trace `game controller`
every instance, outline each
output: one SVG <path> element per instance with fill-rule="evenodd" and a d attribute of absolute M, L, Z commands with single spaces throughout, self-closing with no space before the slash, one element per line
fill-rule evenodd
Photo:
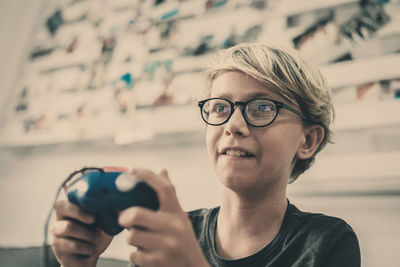
<path fill-rule="evenodd" d="M 118 223 L 118 216 L 119 212 L 129 207 L 135 206 L 139 206 L 154 210 L 159 209 L 159 204 L 156 192 L 145 182 L 130 174 L 125 172 L 106 172 L 94 171 L 82 175 L 68 186 L 67 191 L 68 200 L 82 208 L 84 210 L 97 216 L 94 224 L 102 229 L 106 233 L 110 235 L 116 235 L 124 229 Z"/>

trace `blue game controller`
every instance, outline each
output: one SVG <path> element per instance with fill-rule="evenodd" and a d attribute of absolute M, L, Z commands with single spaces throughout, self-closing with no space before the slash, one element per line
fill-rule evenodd
<path fill-rule="evenodd" d="M 159 209 L 159 204 L 156 192 L 145 182 L 130 174 L 125 172 L 101 172 L 97 171 L 84 174 L 71 184 L 67 189 L 68 200 L 82 208 L 84 210 L 95 215 L 96 219 L 94 224 L 102 229 L 106 233 L 110 235 L 116 235 L 124 229 L 118 223 L 118 216 L 119 212 L 129 207 L 135 206 L 139 206 L 154 210 Z"/>

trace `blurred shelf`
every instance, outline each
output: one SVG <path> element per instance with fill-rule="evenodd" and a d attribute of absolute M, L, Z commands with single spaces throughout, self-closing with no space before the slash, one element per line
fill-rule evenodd
<path fill-rule="evenodd" d="M 112 142 L 118 145 L 124 145 L 145 142 L 151 142 L 161 136 L 181 136 L 177 138 L 182 140 L 186 137 L 202 131 L 203 123 L 199 117 L 197 107 L 191 104 L 184 105 L 173 105 L 154 107 L 148 107 L 139 109 L 133 114 L 129 114 L 114 116 L 110 113 L 91 119 L 60 121 L 48 128 L 37 130 L 33 130 L 26 134 L 22 128 L 22 122 L 16 120 L 11 123 L 6 124 L 6 126 L 0 133 L 0 147 L 10 147 L 41 146 L 50 145 L 101 141 L 104 142 Z"/>
<path fill-rule="evenodd" d="M 335 155 L 322 154 L 316 169 L 310 172 L 310 176 L 317 177 L 320 179 L 329 179 L 333 178 L 338 180 L 341 179 L 356 179 L 361 182 L 365 179 L 373 178 L 375 177 L 379 179 L 391 179 L 394 177 L 400 178 L 400 170 L 399 166 L 400 158 L 400 151 L 372 151 L 374 152 L 364 153 L 334 154 Z"/>
<path fill-rule="evenodd" d="M 364 58 L 351 61 L 342 62 L 321 66 L 322 73 L 326 76 L 329 83 L 332 88 L 337 88 L 352 85 L 357 85 L 377 81 L 396 78 L 400 78 L 400 56 L 399 52 L 394 54 L 389 54 L 380 56 Z"/>
<path fill-rule="evenodd" d="M 298 14 L 310 12 L 322 9 L 333 8 L 337 6 L 348 4 L 356 3 L 359 1 L 357 0 L 322 0 L 324 1 L 318 0 L 310 0 L 308 1 L 303 1 L 301 5 L 297 5 L 290 1 L 283 1 L 283 4 L 279 10 L 280 15 L 289 16 L 298 15 Z"/>
<path fill-rule="evenodd" d="M 96 39 L 105 32 L 113 31 L 119 39 L 118 31 L 136 16 L 131 8 L 143 4 L 139 20 L 152 20 L 156 29 L 163 22 L 179 22 L 177 26 L 185 40 L 189 41 L 209 35 L 213 36 L 208 52 L 199 56 L 177 56 L 188 46 L 189 50 L 200 44 L 191 42 L 180 45 L 172 42 L 169 47 L 153 46 L 153 53 L 139 59 L 156 61 L 165 60 L 173 61 L 172 74 L 178 74 L 203 70 L 215 52 L 232 32 L 239 36 L 255 25 L 266 25 L 278 17 L 284 21 L 290 16 L 339 7 L 345 8 L 350 4 L 356 4 L 358 0 L 317 0 L 303 1 L 300 5 L 290 1 L 282 1 L 283 5 L 278 5 L 274 8 L 260 10 L 250 7 L 249 2 L 243 1 L 222 2 L 218 8 L 207 10 L 203 0 L 198 0 L 179 2 L 165 2 L 159 5 L 149 4 L 141 1 L 117 0 L 104 6 L 104 12 L 98 16 L 106 16 L 101 27 L 93 27 L 87 18 L 84 22 L 75 23 L 59 28 L 58 39 L 61 47 L 71 41 L 77 32 L 82 35 L 81 45 L 70 55 L 60 48 L 47 56 L 39 57 L 25 65 L 34 74 L 48 75 L 57 84 L 59 76 L 68 80 L 74 80 L 73 75 L 66 75 L 69 68 L 78 71 L 82 69 L 88 70 L 81 76 L 89 77 L 89 67 L 101 60 L 101 39 Z M 139 123 L 134 126 L 132 118 L 112 117 L 119 112 L 112 107 L 104 113 L 109 113 L 107 119 L 102 121 L 97 118 L 91 118 L 92 130 L 83 129 L 82 122 L 72 125 L 64 121 L 54 129 L 41 130 L 28 134 L 24 133 L 22 120 L 15 116 L 0 137 L 0 145 L 39 145 L 49 143 L 79 142 L 83 141 L 112 139 L 118 143 L 136 142 L 154 138 L 160 135 L 189 134 L 202 128 L 197 111 L 192 111 L 192 105 L 174 105 L 158 107 L 150 107 L 154 101 L 151 99 L 144 104 L 137 101 L 137 105 L 149 105 L 145 108 L 137 108 L 134 116 Z M 338 88 L 400 77 L 400 54 L 390 54 L 321 66 L 322 71 L 326 76 L 332 88 Z M 386 116 L 386 114 L 400 114 L 398 101 L 338 107 L 336 130 L 341 131 L 398 125 L 400 121 L 396 116 Z M 335 58 L 347 52 L 348 46 L 332 47 L 313 53 L 320 54 L 319 59 L 325 62 Z M 89 11 L 89 3 L 71 1 L 69 5 L 63 5 L 70 12 L 69 17 L 77 18 Z M 399 35 L 397 16 L 394 21 L 381 29 L 376 36 L 382 38 Z M 77 91 L 74 98 L 94 99 L 88 94 Z M 303 32 L 306 26 L 292 29 L 292 34 Z M 147 40 L 150 36 L 144 36 L 137 34 L 139 41 Z M 61 86 L 57 98 L 72 98 L 61 93 Z M 142 92 L 148 95 L 150 86 L 146 85 Z M 92 95 L 100 93 L 105 90 L 92 90 Z M 76 100 L 70 100 L 69 105 L 75 107 Z M 136 92 L 141 80 L 136 79 Z M 183 113 L 187 116 L 178 121 L 173 118 L 181 118 Z M 32 99 L 32 102 L 41 103 L 40 99 Z M 105 84 L 110 85 L 111 79 L 106 79 Z M 197 83 L 192 79 L 183 83 Z M 132 127 L 128 129 L 121 126 L 128 124 Z M 93 7 L 99 9 L 104 5 L 100 4 Z M 126 65 L 118 71 L 125 72 Z M 111 94 L 106 100 L 114 99 Z M 91 40 L 99 40 L 95 45 Z M 147 48 L 152 47 L 147 42 Z M 137 70 L 141 71 L 139 63 Z M 45 24 L 41 29 L 46 30 Z M 75 115 L 72 110 L 71 118 Z M 58 72 L 58 76 L 51 72 Z"/>
<path fill-rule="evenodd" d="M 363 129 L 369 129 L 389 127 L 393 126 L 400 125 L 400 100 L 385 100 L 387 101 L 365 102 L 343 105 L 339 105 L 335 107 L 336 116 L 333 127 L 334 131 L 347 131 Z"/>
<path fill-rule="evenodd" d="M 175 60 L 173 66 L 173 72 L 178 73 L 189 72 L 203 70 L 208 62 L 209 62 L 212 56 L 212 54 L 205 54 L 207 55 L 196 56 L 192 56 L 180 57 Z"/>
<path fill-rule="evenodd" d="M 400 162 L 400 151 L 380 151 L 382 152 L 359 153 L 345 154 L 341 153 L 335 154 L 324 154 L 324 152 L 317 156 L 316 164 L 312 167 L 296 182 L 294 187 L 289 187 L 289 194 L 330 196 L 335 195 L 383 195 L 400 194 L 400 170 L 398 162 Z"/>

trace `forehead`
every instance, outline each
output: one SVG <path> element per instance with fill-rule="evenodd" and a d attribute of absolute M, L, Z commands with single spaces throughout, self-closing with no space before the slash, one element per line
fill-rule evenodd
<path fill-rule="evenodd" d="M 272 98 L 278 100 L 283 100 L 276 92 L 250 76 L 238 71 L 229 71 L 221 74 L 212 82 L 211 89 L 211 97 L 224 97 L 232 100 L 241 101 L 257 97 L 265 97 Z"/>

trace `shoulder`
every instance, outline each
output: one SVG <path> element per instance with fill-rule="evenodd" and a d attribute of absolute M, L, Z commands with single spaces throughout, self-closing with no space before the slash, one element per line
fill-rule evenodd
<path fill-rule="evenodd" d="M 311 233 L 318 234 L 318 236 L 333 235 L 338 236 L 338 234 L 353 233 L 354 235 L 354 232 L 350 225 L 347 222 L 340 218 L 326 215 L 321 213 L 305 212 L 300 210 L 295 206 L 289 203 L 288 212 L 288 220 L 291 225 L 296 227 L 292 230 L 294 230 L 298 233 L 304 232 L 309 234 Z"/>
<path fill-rule="evenodd" d="M 206 208 L 198 209 L 187 212 L 189 218 L 192 224 L 194 232 L 195 232 L 198 237 L 202 232 L 206 231 L 209 225 L 209 224 L 213 222 L 212 218 L 215 218 L 219 211 L 219 207 L 215 207 L 217 208 Z"/>
<path fill-rule="evenodd" d="M 303 254 L 313 255 L 315 261 L 320 261 L 325 266 L 335 266 L 334 264 L 339 264 L 338 266 L 359 266 L 360 256 L 360 251 L 358 239 L 353 229 L 347 222 L 340 218 L 319 213 L 305 212 L 298 209 L 292 204 L 288 208 L 286 231 L 287 229 L 286 242 L 289 243 L 293 242 L 304 248 Z M 347 261 L 348 264 L 339 265 Z"/>

